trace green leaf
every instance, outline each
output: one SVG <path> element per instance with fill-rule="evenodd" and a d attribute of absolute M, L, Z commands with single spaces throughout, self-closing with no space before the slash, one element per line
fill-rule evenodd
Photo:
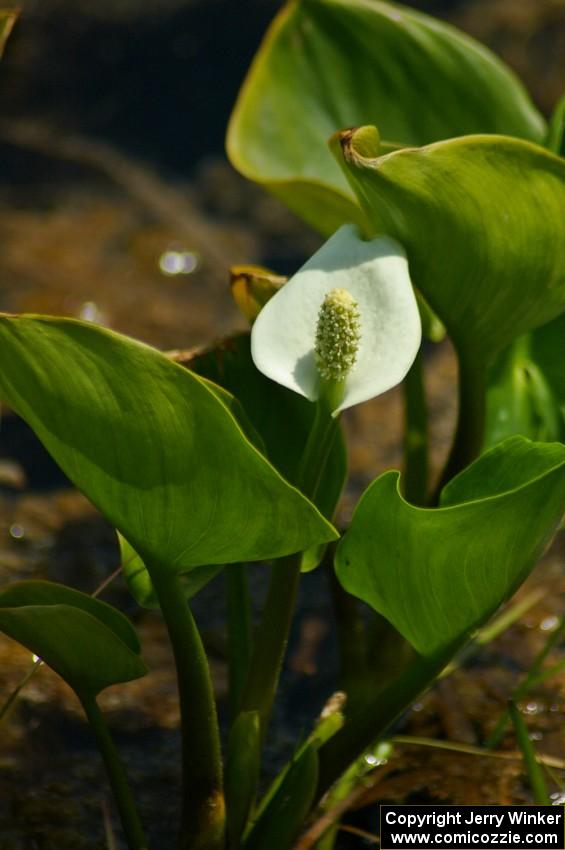
<path fill-rule="evenodd" d="M 298 491 L 289 485 L 247 439 L 228 409 L 200 379 L 150 347 L 90 324 L 64 319 L 0 316 L 0 394 L 31 426 L 71 480 L 84 492 L 128 541 L 155 576 L 157 572 L 182 574 L 198 566 L 276 557 L 336 538 L 336 532 Z"/>
<path fill-rule="evenodd" d="M 227 148 L 232 163 L 247 177 L 261 183 L 326 236 L 347 220 L 362 224 L 361 214 L 344 180 L 325 147 L 327 138 L 342 128 L 377 122 L 385 138 L 406 145 L 420 145 L 446 138 L 478 132 L 507 134 L 541 142 L 545 133 L 545 123 L 513 73 L 486 48 L 449 25 L 404 6 L 372 0 L 290 0 L 274 20 L 258 52 L 242 88 L 228 129 Z"/>
<path fill-rule="evenodd" d="M 380 156 L 376 128 L 366 127 L 341 133 L 334 141 L 334 148 L 370 220 L 373 232 L 384 232 L 396 238 L 407 250 L 411 278 L 448 330 L 458 350 L 486 364 L 513 339 L 559 315 L 565 308 L 565 161 L 530 143 L 505 137 L 470 136 Z"/>
<path fill-rule="evenodd" d="M 302 749 L 294 762 L 289 766 L 280 782 L 275 781 L 275 792 L 268 792 L 268 804 L 260 809 L 260 814 L 242 844 L 243 850 L 290 850 L 296 837 L 304 822 L 314 800 L 318 777 L 318 758 L 316 745 L 310 744 Z"/>
<path fill-rule="evenodd" d="M 543 441 L 565 440 L 565 381 L 562 365 L 565 360 L 565 313 L 555 321 L 517 340 L 498 356 L 489 372 L 489 384 L 487 396 L 487 419 L 484 443 L 484 449 L 489 448 L 510 436 L 520 434 L 531 439 Z"/>
<path fill-rule="evenodd" d="M 405 502 L 399 491 L 399 473 L 387 472 L 370 486 L 358 504 L 350 528 L 338 547 L 336 565 L 338 577 L 347 591 L 360 598 L 386 617 L 421 654 L 429 657 L 475 630 L 511 595 L 531 570 L 558 526 L 565 507 L 565 445 L 535 443 L 514 436 L 480 458 L 444 488 L 440 509 L 419 509 Z"/>
<path fill-rule="evenodd" d="M 129 591 L 140 606 L 150 609 L 159 609 L 159 604 L 150 575 L 142 559 L 119 532 L 117 532 L 121 555 L 122 572 Z M 260 436 L 251 424 L 238 400 L 225 389 L 203 377 L 205 384 L 227 408 L 232 414 L 251 443 L 264 454 L 265 450 L 264 444 Z M 188 601 L 197 593 L 223 569 L 223 565 L 209 565 L 194 568 L 187 574 L 182 577 L 182 585 Z"/>
<path fill-rule="evenodd" d="M 239 425 L 246 438 L 263 454 L 267 453 L 263 439 L 254 427 L 238 399 L 225 388 L 202 375 L 200 377 L 205 385 L 224 405 L 230 412 Z"/>
<path fill-rule="evenodd" d="M 315 405 L 295 393 L 268 379 L 258 371 L 251 358 L 249 334 L 245 333 L 227 339 L 213 348 L 193 355 L 184 362 L 191 369 L 226 389 L 240 401 L 246 415 L 264 442 L 268 458 L 288 481 L 296 480 L 299 465 L 306 441 L 314 419 Z M 339 430 L 318 491 L 316 505 L 327 519 L 332 519 L 344 485 L 347 473 L 347 451 L 341 430 Z M 315 547 L 305 554 L 303 568 L 309 570 L 317 566 L 323 553 L 323 547 Z"/>
<path fill-rule="evenodd" d="M 142 607 L 150 609 L 159 609 L 159 604 L 150 575 L 145 565 L 140 557 L 121 534 L 117 531 L 121 554 L 122 572 L 129 591 L 138 604 Z M 207 584 L 221 572 L 223 565 L 209 565 L 195 568 L 185 575 L 181 576 L 181 581 L 185 596 L 188 601 L 194 596 Z"/>
<path fill-rule="evenodd" d="M 308 778 L 317 767 L 312 757 L 332 738 L 343 728 L 345 720 L 342 708 L 347 698 L 342 692 L 337 692 L 329 700 L 311 732 L 296 748 L 291 758 L 278 773 L 261 800 L 255 812 L 253 823 L 260 831 L 272 820 L 276 823 L 276 814 L 280 801 L 284 801 L 286 795 L 294 793 L 293 789 L 298 785 L 302 793 L 308 793 Z M 306 806 L 302 819 L 303 821 L 308 809 Z"/>
<path fill-rule="evenodd" d="M 117 533 L 120 550 L 120 558 L 123 576 L 129 591 L 137 603 L 142 607 L 150 609 L 159 609 L 159 603 L 148 571 L 143 561 L 124 537 L 118 531 Z"/>
<path fill-rule="evenodd" d="M 138 678 L 146 674 L 147 668 L 139 656 L 140 648 L 134 629 L 126 618 L 114 608 L 81 592 L 54 583 L 39 581 L 25 581 L 10 585 L 0 593 L 0 630 L 27 647 L 53 669 L 80 695 L 95 695 L 108 686 Z"/>

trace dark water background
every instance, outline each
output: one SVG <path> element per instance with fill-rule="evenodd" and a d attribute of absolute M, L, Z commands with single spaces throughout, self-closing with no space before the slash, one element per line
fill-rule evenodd
<path fill-rule="evenodd" d="M 226 124 L 240 84 L 269 21 L 282 4 L 271 0 L 183 0 L 159 2 L 74 3 L 39 0 L 24 4 L 23 13 L 3 65 L 0 95 L 9 112 L 48 118 L 62 130 L 105 139 L 131 155 L 154 163 L 173 176 L 190 177 L 199 158 L 222 152 Z M 409 5 L 441 15 L 452 15 L 470 5 L 460 0 L 437 2 L 415 2 Z"/>

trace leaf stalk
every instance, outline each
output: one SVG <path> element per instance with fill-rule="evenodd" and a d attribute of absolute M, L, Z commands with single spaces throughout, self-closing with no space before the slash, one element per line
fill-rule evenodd
<path fill-rule="evenodd" d="M 483 442 L 486 416 L 486 385 L 487 367 L 475 354 L 469 354 L 461 346 L 458 350 L 459 378 L 458 392 L 459 398 L 458 418 L 455 435 L 451 451 L 432 500 L 433 506 L 438 504 L 441 491 L 446 484 L 479 456 Z"/>
<path fill-rule="evenodd" d="M 225 814 L 221 754 L 217 715 L 209 669 L 200 635 L 184 595 L 179 576 L 171 575 L 157 578 L 153 574 L 153 582 L 168 632 L 174 655 L 177 673 L 181 718 L 182 744 L 182 811 L 180 841 L 180 850 L 223 850 L 225 835 Z"/>
<path fill-rule="evenodd" d="M 147 850 L 147 843 L 131 791 L 123 764 L 117 751 L 95 697 L 90 695 L 81 694 L 80 699 L 88 721 L 96 737 L 97 743 L 103 759 L 117 806 L 129 850 Z"/>
<path fill-rule="evenodd" d="M 256 636 L 248 674 L 242 698 L 240 711 L 258 711 L 261 723 L 261 731 L 264 739 L 287 644 L 294 611 L 300 576 L 301 553 L 295 553 L 276 560 L 273 565 L 269 590 Z M 307 497 L 314 500 L 323 471 L 337 432 L 338 420 L 331 415 L 332 401 L 323 396 L 317 405 L 315 418 L 300 462 L 296 485 Z"/>

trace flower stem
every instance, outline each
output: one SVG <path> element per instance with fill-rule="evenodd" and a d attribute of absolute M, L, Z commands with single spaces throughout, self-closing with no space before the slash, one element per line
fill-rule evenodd
<path fill-rule="evenodd" d="M 341 399 L 343 392 L 343 382 L 327 382 L 316 405 L 316 413 L 300 463 L 296 485 L 308 499 L 314 500 L 318 489 L 319 483 L 337 433 L 339 419 L 331 414 Z"/>
<path fill-rule="evenodd" d="M 331 547 L 332 558 L 325 564 L 328 584 L 332 601 L 332 606 L 335 620 L 339 657 L 340 674 L 338 682 L 339 688 L 347 693 L 349 702 L 359 685 L 365 680 L 368 671 L 367 640 L 365 625 L 360 613 L 358 600 L 345 591 L 337 579 L 333 565 L 334 547 Z"/>
<path fill-rule="evenodd" d="M 239 710 L 259 712 L 262 734 L 264 738 L 288 640 L 300 577 L 301 553 L 295 553 L 279 559 L 273 564 L 268 594 L 256 636 L 248 674 Z M 314 422 L 301 459 L 296 485 L 308 498 L 314 499 L 319 483 L 337 431 L 337 419 L 332 417 L 326 402 L 322 400 L 317 404 Z"/>
<path fill-rule="evenodd" d="M 109 732 L 95 697 L 82 694 L 80 698 L 89 723 L 96 737 L 99 749 L 102 755 L 119 813 L 129 850 L 145 850 L 147 844 L 124 768 Z"/>
<path fill-rule="evenodd" d="M 405 458 L 404 483 L 404 494 L 407 500 L 413 504 L 424 505 L 426 501 L 428 474 L 428 413 L 423 381 L 423 357 L 420 349 L 404 381 L 405 419 L 404 454 Z"/>
<path fill-rule="evenodd" d="M 459 406 L 457 426 L 452 449 L 433 498 L 433 504 L 437 504 L 442 488 L 454 477 L 479 456 L 483 440 L 486 414 L 486 366 L 477 356 L 473 356 L 460 349 L 458 351 L 459 369 Z"/>
<path fill-rule="evenodd" d="M 247 567 L 243 564 L 234 564 L 226 566 L 225 575 L 227 590 L 228 624 L 229 640 L 229 689 L 230 713 L 233 721 L 237 713 L 249 665 L 252 649 L 252 619 L 247 576 Z"/>
<path fill-rule="evenodd" d="M 184 595 L 179 576 L 167 575 L 153 581 L 173 650 L 177 672 L 182 728 L 182 817 L 180 839 L 180 850 L 220 850 L 224 847 L 225 815 L 222 776 L 221 753 L 216 708 L 207 660 L 199 633 Z"/>
<path fill-rule="evenodd" d="M 273 563 L 269 588 L 260 623 L 256 635 L 253 652 L 239 711 L 257 711 L 260 719 L 262 737 L 264 738 L 285 652 L 292 619 L 300 576 L 301 556 L 300 553 L 283 557 Z"/>

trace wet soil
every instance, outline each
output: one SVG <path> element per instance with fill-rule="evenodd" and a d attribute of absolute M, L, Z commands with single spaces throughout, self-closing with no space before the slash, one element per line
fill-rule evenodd
<path fill-rule="evenodd" d="M 138 2 L 118 4 L 93 4 L 29 6 L 29 31 L 23 22 L 2 84 L 5 107 L 0 140 L 7 180 L 0 190 L 0 309 L 80 316 L 95 320 L 163 348 L 191 348 L 245 326 L 227 293 L 226 269 L 237 262 L 261 262 L 288 274 L 320 243 L 275 201 L 234 174 L 220 154 L 223 128 L 239 80 L 235 72 L 226 84 L 219 55 L 233 59 L 241 73 L 275 4 L 264 1 L 242 3 L 253 22 L 236 42 L 225 17 L 222 38 L 209 35 L 226 4 L 168 1 L 156 16 L 141 14 Z M 72 692 L 44 667 L 24 689 L 0 728 L 0 850 L 94 850 L 105 847 L 104 818 L 115 819 L 99 757 Z M 41 576 L 91 592 L 119 565 L 114 531 L 66 481 L 25 426 L 6 410 L 0 430 L 0 582 Z M 174 847 L 179 779 L 178 712 L 171 655 L 158 614 L 137 609 L 118 578 L 102 597 L 132 617 L 151 671 L 147 678 L 106 691 L 101 700 L 132 781 L 154 850 Z M 538 588 L 542 597 L 509 631 L 480 651 L 415 705 L 398 729 L 404 734 L 481 745 L 492 729 L 510 693 L 564 612 L 563 546 L 556 545 L 520 591 L 519 599 Z M 374 802 L 520 803 L 532 800 L 521 764 L 403 744 L 397 746 L 359 806 Z M 332 617 L 323 573 L 305 575 L 280 699 L 276 709 L 266 768 L 272 773 L 336 687 L 337 654 L 332 635 Z M 563 28 L 558 26 L 559 2 L 477 3 L 428 3 L 494 44 L 527 77 L 543 108 L 552 105 L 562 73 Z M 360 492 L 380 471 L 401 464 L 402 398 L 396 390 L 350 412 L 346 418 L 352 476 L 340 510 L 345 523 Z M 453 427 L 455 364 L 448 343 L 427 351 L 426 373 L 433 435 L 433 467 L 436 473 L 446 455 Z M 565 674 L 560 673 L 529 694 L 521 706 L 538 751 L 565 760 Z M 194 611 L 204 633 L 221 708 L 225 712 L 226 679 L 224 590 L 221 576 L 196 597 Z M 11 641 L 0 637 L 0 706 L 30 668 L 30 654 Z M 148 78 L 173 30 L 183 35 L 200 21 L 201 28 L 168 54 L 170 89 Z M 131 106 L 150 43 L 154 62 L 146 70 L 146 109 Z M 377 830 L 373 808 L 348 814 L 345 821 L 371 834 Z M 169 275 L 163 269 L 171 255 L 190 257 L 191 274 Z M 265 570 L 253 569 L 253 588 L 257 611 L 266 587 Z M 104 74 L 96 89 L 93 71 L 81 57 L 88 47 Z M 342 848 L 370 847 L 359 835 L 343 832 Z M 139 58 L 124 75 L 131 58 L 126 46 L 128 33 Z M 547 666 L 565 660 L 563 645 L 547 659 Z M 188 62 L 192 72 L 190 86 L 177 82 Z M 53 22 L 60 24 L 56 51 L 52 41 Z M 30 72 L 30 64 L 46 68 L 43 76 Z M 75 76 L 63 73 L 75 63 L 80 70 Z M 503 748 L 516 748 L 509 732 Z M 205 57 L 205 44 L 213 44 L 212 57 Z"/>

